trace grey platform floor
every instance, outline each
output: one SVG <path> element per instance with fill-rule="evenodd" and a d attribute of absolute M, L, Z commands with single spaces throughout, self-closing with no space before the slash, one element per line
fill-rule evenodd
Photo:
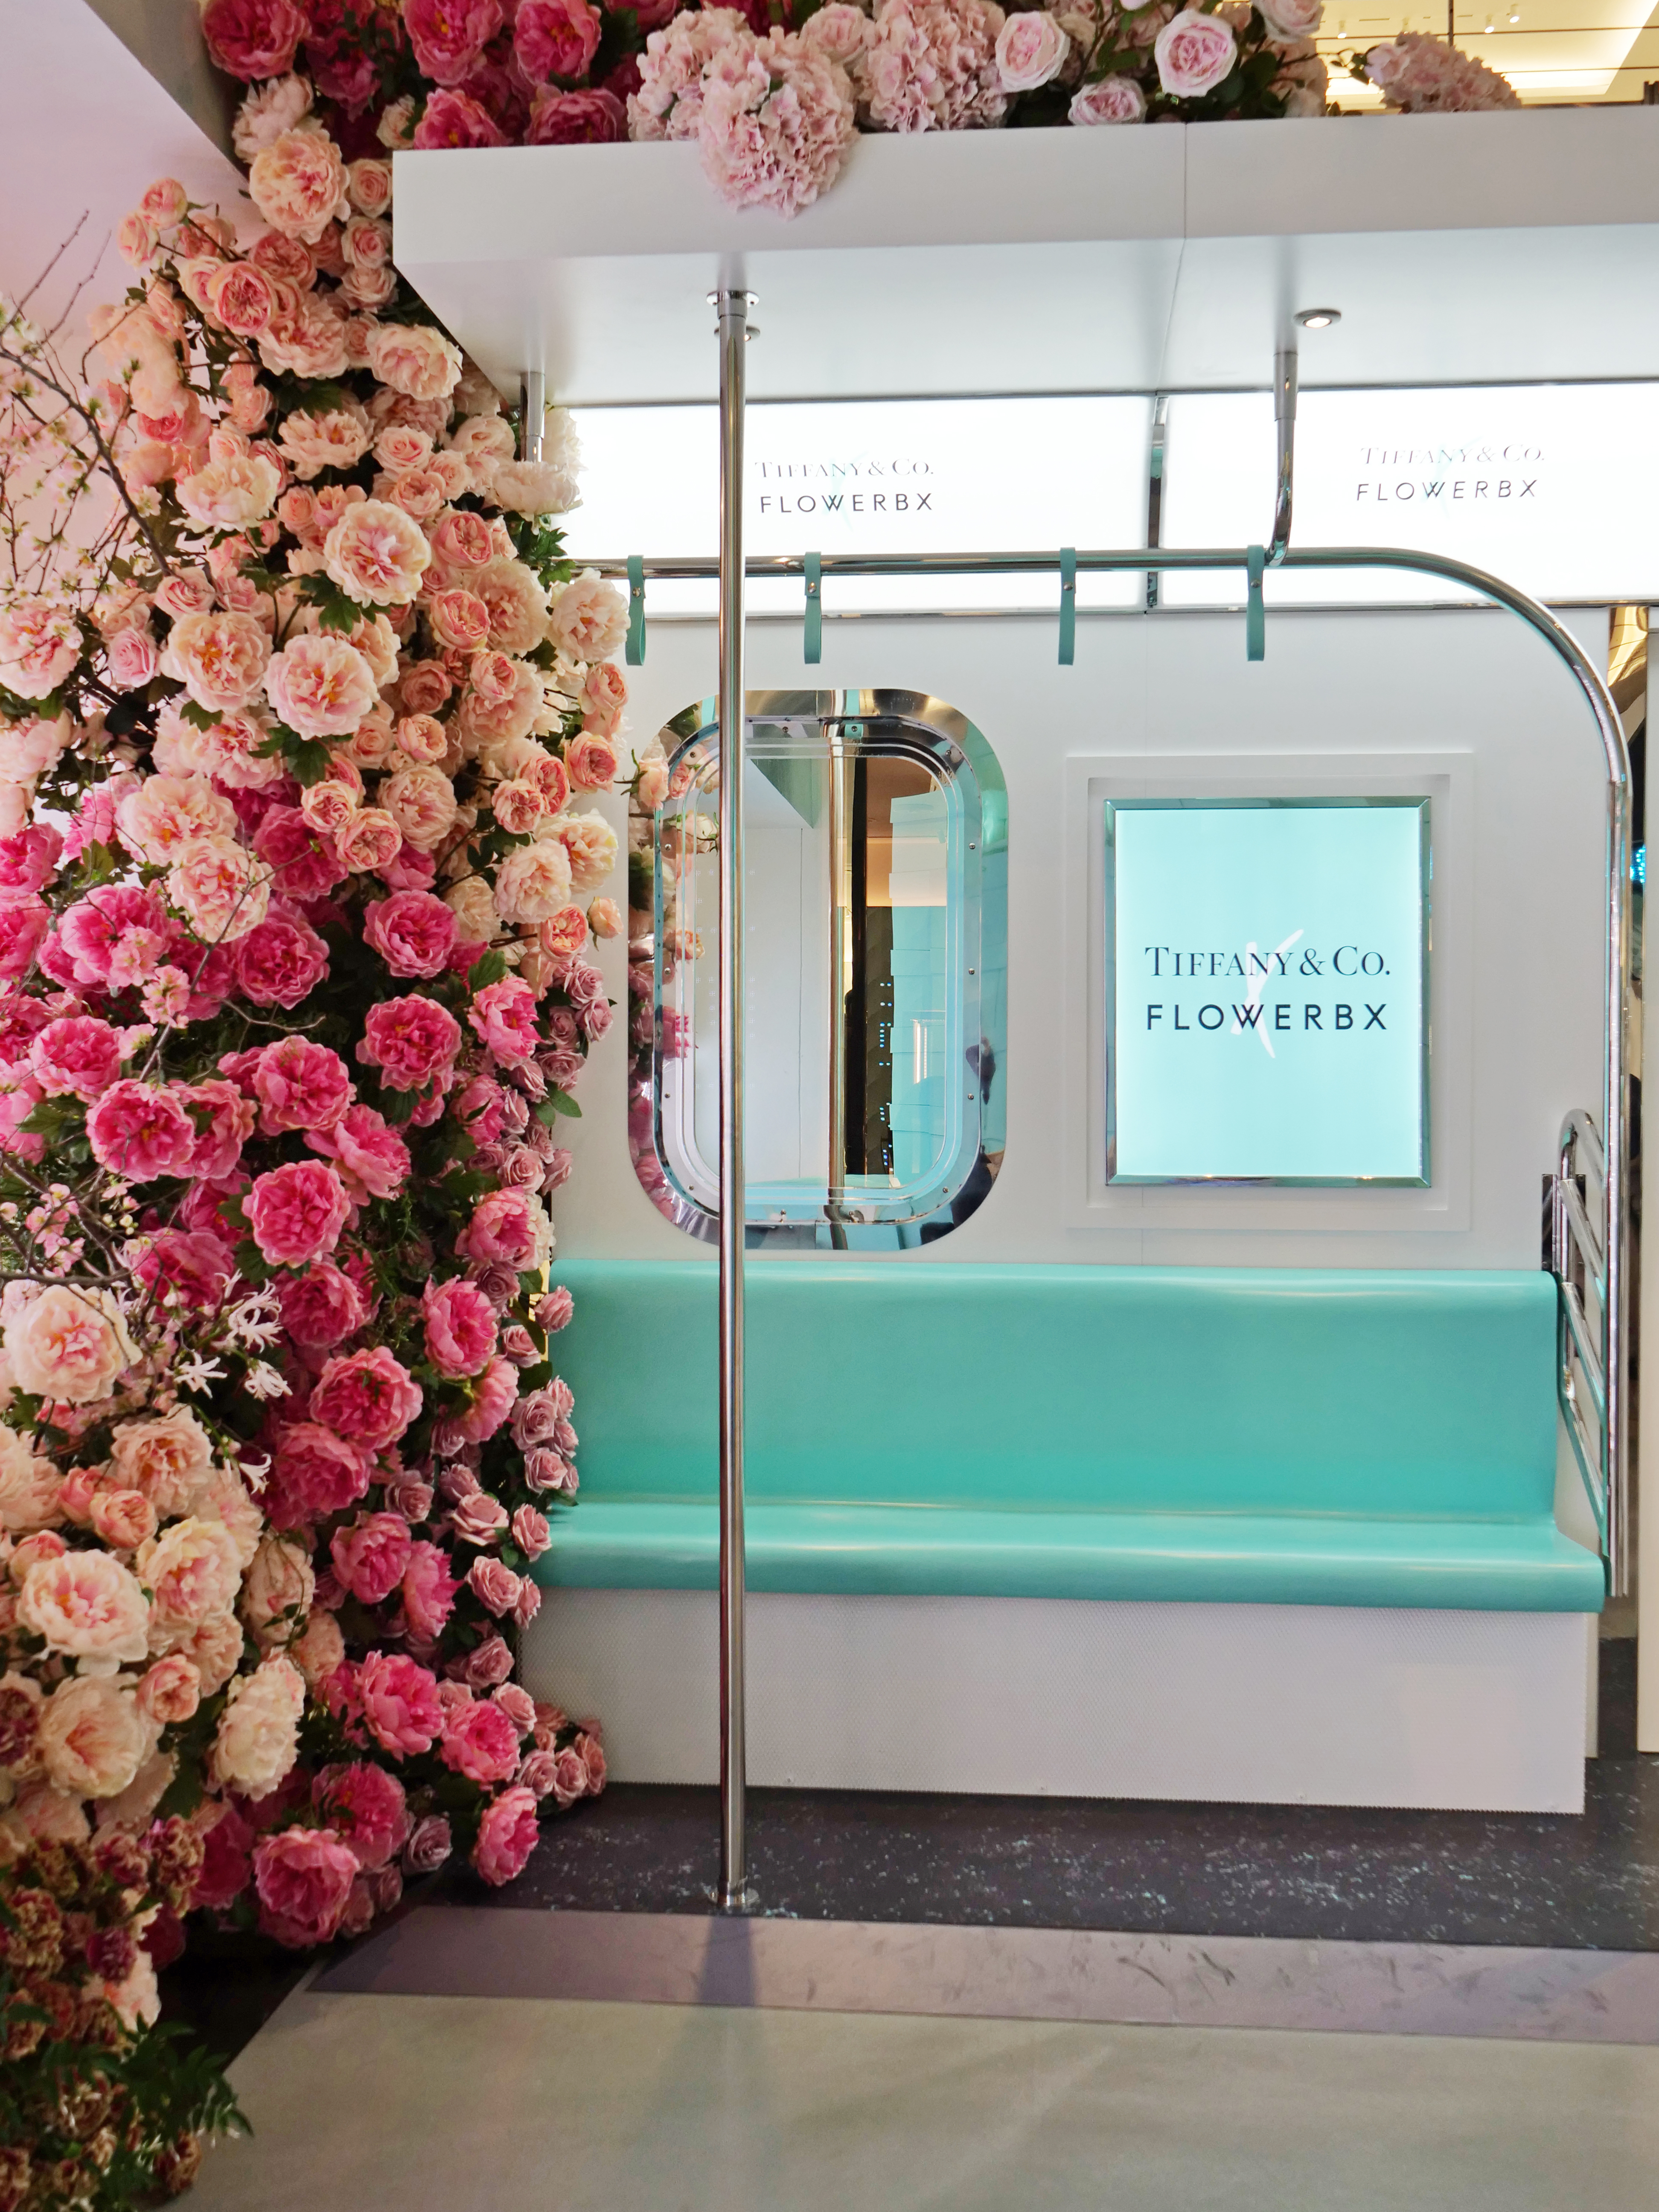
<path fill-rule="evenodd" d="M 1462 2212 L 1548 2212 L 1585 2203 L 1602 2212 L 1650 2212 L 1659 2193 L 1659 2050 L 1609 2045 L 1043 2022 L 532 1999 L 321 1995 L 308 1988 L 291 1996 L 238 2060 L 233 2075 L 257 2134 L 214 2148 L 191 2201 L 196 2212 L 351 2212 L 394 2203 L 401 2212 L 489 2212 L 542 2204 L 566 2212 L 1414 2212 L 1435 2203 Z"/>

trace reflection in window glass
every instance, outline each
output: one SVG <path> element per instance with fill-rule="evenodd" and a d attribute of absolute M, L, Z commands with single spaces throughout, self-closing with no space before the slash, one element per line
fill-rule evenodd
<path fill-rule="evenodd" d="M 1001 1162 L 1006 805 L 994 759 L 975 731 L 939 703 L 899 694 L 909 714 L 876 712 L 890 695 L 804 695 L 813 713 L 751 713 L 745 774 L 745 1127 L 748 1211 L 751 1229 L 787 1243 L 845 1249 L 891 1249 L 945 1234 L 981 1202 Z M 718 1204 L 718 756 L 701 709 L 670 726 L 656 780 L 668 787 L 649 824 L 652 874 L 649 943 L 634 919 L 637 1004 L 651 957 L 652 1022 L 637 1021 L 631 1136 L 640 1179 L 665 1212 L 696 1234 L 711 1234 Z M 824 711 L 850 697 L 862 713 Z"/>

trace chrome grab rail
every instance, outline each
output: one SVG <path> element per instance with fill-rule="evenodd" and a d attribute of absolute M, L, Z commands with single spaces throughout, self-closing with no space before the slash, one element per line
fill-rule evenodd
<path fill-rule="evenodd" d="M 1551 1267 L 1557 1284 L 1557 1395 L 1559 1409 L 1610 1567 L 1623 1565 L 1627 1547 L 1628 1502 L 1609 1437 L 1607 1247 L 1581 1193 L 1581 1183 L 1595 1186 L 1604 1217 L 1607 1164 L 1601 1140 L 1588 1112 L 1575 1109 L 1564 1120 L 1551 1191 Z M 1594 1419 L 1586 1419 L 1586 1396 Z"/>

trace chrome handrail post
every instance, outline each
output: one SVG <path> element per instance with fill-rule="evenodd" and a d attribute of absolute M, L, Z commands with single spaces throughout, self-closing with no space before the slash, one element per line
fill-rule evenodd
<path fill-rule="evenodd" d="M 744 449 L 749 292 L 723 287 L 714 297 L 718 319 L 720 440 L 718 708 L 720 730 L 719 1048 L 720 1170 L 719 1325 L 720 1802 L 720 1866 L 716 1901 L 721 1911 L 741 1912 L 754 1901 L 747 1875 L 745 1703 L 744 1412 L 744 1269 L 746 1201 L 744 1152 L 744 787 L 745 694 L 744 662 Z"/>
<path fill-rule="evenodd" d="M 1274 406 L 1277 453 L 1275 509 L 1271 542 L 1267 549 L 1267 566 L 1278 566 L 1283 562 L 1290 544 L 1293 504 L 1295 432 L 1297 403 L 1298 355 L 1295 346 L 1283 346 L 1276 351 L 1274 370 Z"/>

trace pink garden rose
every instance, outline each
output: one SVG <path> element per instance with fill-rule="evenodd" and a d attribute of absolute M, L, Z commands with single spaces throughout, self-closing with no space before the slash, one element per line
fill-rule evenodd
<path fill-rule="evenodd" d="M 152 1233 L 134 1267 L 135 1276 L 148 1288 L 153 1289 L 159 1284 L 174 1293 L 185 1310 L 198 1312 L 213 1310 L 222 1303 L 235 1266 L 230 1248 L 209 1231 L 161 1230 Z"/>
<path fill-rule="evenodd" d="M 411 1167 L 407 1145 L 379 1112 L 363 1104 L 353 1105 L 331 1128 L 307 1132 L 307 1141 L 313 1150 L 333 1160 L 353 1200 L 358 1204 L 395 1196 L 406 1182 Z"/>
<path fill-rule="evenodd" d="M 329 1941 L 336 1935 L 358 1873 L 358 1861 L 347 1844 L 330 1831 L 295 1826 L 263 1837 L 253 1849 L 252 1862 L 261 1930 L 288 1948 L 303 1950 Z"/>
<path fill-rule="evenodd" d="M 42 598 L 15 600 L 0 612 L 0 687 L 30 701 L 46 697 L 70 672 L 80 659 L 80 635 L 73 617 L 57 603 Z"/>
<path fill-rule="evenodd" d="M 519 1734 L 509 1717 L 492 1699 L 467 1701 L 452 1705 L 445 1716 L 440 1754 L 445 1765 L 467 1778 L 486 1787 L 508 1779 L 519 1762 Z"/>
<path fill-rule="evenodd" d="M 369 1012 L 356 1055 L 363 1065 L 379 1069 L 382 1087 L 399 1091 L 422 1090 L 450 1070 L 461 1044 L 461 1031 L 453 1017 L 438 1003 L 417 994 L 376 1003 Z"/>
<path fill-rule="evenodd" d="M 1237 40 L 1231 27 L 1215 15 L 1185 9 L 1166 23 L 1155 41 L 1154 55 L 1163 90 L 1173 97 L 1198 98 L 1213 89 L 1231 74 L 1237 58 Z"/>
<path fill-rule="evenodd" d="M 493 1356 L 473 1385 L 472 1404 L 455 1424 L 464 1441 L 478 1444 L 489 1441 L 509 1419 L 518 1395 L 518 1371 L 505 1358 Z"/>
<path fill-rule="evenodd" d="M 337 146 L 324 131 L 297 129 L 283 132 L 255 157 L 249 173 L 248 192 L 259 214 L 274 230 L 310 245 L 320 240 L 331 219 L 349 214 L 344 166 Z"/>
<path fill-rule="evenodd" d="M 450 1616 L 459 1583 L 450 1573 L 448 1558 L 440 1547 L 424 1540 L 412 1544 L 401 1585 L 404 1610 L 413 1638 L 425 1643 L 435 1642 Z"/>
<path fill-rule="evenodd" d="M 621 100 L 605 88 L 591 88 L 566 92 L 550 87 L 536 93 L 525 143 L 536 145 L 615 143 L 627 137 L 627 112 Z"/>
<path fill-rule="evenodd" d="M 403 1655 L 371 1652 L 357 1671 L 356 1688 L 366 1726 L 382 1747 L 397 1758 L 427 1752 L 441 1733 L 444 1718 L 436 1680 L 430 1671 Z"/>
<path fill-rule="evenodd" d="M 183 683 L 193 702 L 216 715 L 232 713 L 246 706 L 258 692 L 270 659 L 270 641 L 263 627 L 249 614 L 218 611 L 185 614 L 174 622 L 161 660 L 163 672 Z"/>
<path fill-rule="evenodd" d="M 1067 118 L 1073 125 L 1085 126 L 1142 122 L 1146 113 L 1146 99 L 1138 82 L 1129 75 L 1119 72 L 1083 88 L 1072 98 Z"/>
<path fill-rule="evenodd" d="M 246 1202 L 250 1229 L 264 1258 L 273 1266 L 300 1267 L 326 1257 L 336 1247 L 351 1204 L 339 1176 L 331 1169 L 313 1161 L 287 1164 L 256 1178 Z"/>
<path fill-rule="evenodd" d="M 539 1044 L 535 995 L 527 984 L 519 976 L 508 976 L 475 993 L 467 1012 L 471 1026 L 497 1061 L 507 1066 L 522 1066 L 534 1059 Z"/>
<path fill-rule="evenodd" d="M 328 971 L 329 956 L 325 940 L 300 916 L 268 916 L 236 943 L 235 954 L 237 984 L 241 995 L 255 1005 L 291 1010 L 301 1004 Z"/>
<path fill-rule="evenodd" d="M 425 1346 L 433 1364 L 445 1377 L 456 1378 L 481 1372 L 495 1350 L 497 1334 L 496 1316 L 489 1299 L 475 1283 L 464 1279 L 428 1284 L 422 1299 Z"/>
<path fill-rule="evenodd" d="M 465 1230 L 456 1237 L 456 1250 L 462 1257 L 481 1261 L 499 1261 L 520 1272 L 528 1267 L 535 1258 L 538 1242 L 538 1207 L 526 1192 L 503 1188 L 489 1194 L 478 1201 Z"/>
<path fill-rule="evenodd" d="M 271 890 L 278 896 L 308 902 L 324 896 L 341 882 L 347 870 L 338 859 L 333 843 L 313 830 L 299 808 L 278 804 L 268 809 L 253 836 L 253 850 L 272 872 Z"/>
<path fill-rule="evenodd" d="M 362 934 L 394 976 L 429 979 L 445 971 L 456 943 L 457 927 L 454 913 L 441 899 L 424 891 L 404 891 L 366 908 Z"/>
<path fill-rule="evenodd" d="M 996 35 L 995 53 L 1001 85 L 1007 93 L 1018 93 L 1036 89 L 1058 76 L 1070 52 L 1071 41 L 1053 15 L 1042 9 L 1024 11 L 1010 15 Z"/>
<path fill-rule="evenodd" d="M 484 1810 L 472 1861 L 481 1878 L 493 1886 L 503 1886 L 521 1873 L 535 1845 L 538 1833 L 536 1800 L 529 1788 L 514 1787 L 506 1790 Z"/>
<path fill-rule="evenodd" d="M 306 15 L 292 0 L 209 0 L 202 16 L 202 30 L 214 62 L 228 75 L 247 82 L 281 77 L 292 69 L 297 48 L 308 28 Z"/>
<path fill-rule="evenodd" d="M 512 1614 L 520 1594 L 521 1578 L 496 1557 L 481 1556 L 474 1559 L 466 1578 L 471 1591 L 486 1610 L 499 1619 Z"/>
<path fill-rule="evenodd" d="M 460 86 L 478 68 L 485 47 L 503 25 L 501 0 L 403 0 L 403 16 L 421 76 L 445 88 Z"/>
<path fill-rule="evenodd" d="M 453 147 L 476 148 L 503 146 L 508 143 L 506 133 L 480 102 L 465 93 L 440 89 L 428 97 L 414 133 L 413 146 L 421 150 Z"/>
<path fill-rule="evenodd" d="M 106 1089 L 87 1117 L 87 1134 L 94 1156 L 105 1169 L 135 1182 L 189 1173 L 198 1133 L 189 1114 L 175 1091 L 125 1078 Z"/>
<path fill-rule="evenodd" d="M 402 1580 L 411 1559 L 412 1543 L 408 1525 L 396 1514 L 383 1512 L 363 1516 L 336 1528 L 331 1539 L 331 1557 L 342 1585 L 366 1605 L 380 1605 Z"/>
<path fill-rule="evenodd" d="M 235 1085 L 215 1077 L 194 1085 L 175 1086 L 174 1094 L 191 1115 L 197 1131 L 188 1172 L 194 1177 L 222 1181 L 235 1174 L 243 1146 L 253 1132 L 256 1109 L 253 1102 L 245 1097 Z"/>
<path fill-rule="evenodd" d="M 322 1769 L 313 1787 L 313 1802 L 319 1814 L 347 1844 L 361 1868 L 370 1872 L 383 1867 L 404 1844 L 410 1826 L 403 1785 L 383 1767 L 368 1760 Z"/>
<path fill-rule="evenodd" d="M 345 1065 L 333 1051 L 300 1035 L 291 1035 L 261 1048 L 251 1073 L 251 1086 L 261 1107 L 260 1132 L 268 1137 L 285 1131 L 328 1129 L 338 1122 L 350 1103 L 354 1090 Z"/>
<path fill-rule="evenodd" d="M 9 895 L 0 900 L 0 978 L 15 979 L 27 975 L 51 928 L 51 910 L 40 897 L 29 896 Z"/>
<path fill-rule="evenodd" d="M 328 1359 L 309 1401 L 311 1415 L 341 1436 L 372 1452 L 378 1452 L 400 1437 L 421 1413 L 423 1395 L 403 1365 L 385 1346 Z"/>
<path fill-rule="evenodd" d="M 434 400 L 448 396 L 460 378 L 461 361 L 459 349 L 430 325 L 377 325 L 370 335 L 368 365 L 375 377 L 392 390 L 417 400 Z"/>
<path fill-rule="evenodd" d="M 309 1267 L 303 1275 L 283 1277 L 277 1289 L 283 1327 L 294 1342 L 307 1351 L 328 1350 L 362 1329 L 368 1317 L 368 1307 L 356 1283 L 334 1263 L 324 1260 Z"/>
<path fill-rule="evenodd" d="M 272 1525 L 279 1528 L 297 1528 L 351 1505 L 367 1492 L 373 1463 L 368 1455 L 317 1423 L 307 1421 L 283 1425 L 275 1438 L 271 1467 L 262 1500 Z"/>
<path fill-rule="evenodd" d="M 398 506 L 373 499 L 349 506 L 331 530 L 323 546 L 325 573 L 359 605 L 379 606 L 404 605 L 415 599 L 432 557 L 420 525 Z"/>
<path fill-rule="evenodd" d="M 120 1039 L 109 1024 L 93 1017 L 64 1017 L 48 1023 L 31 1042 L 28 1056 L 30 1069 L 47 1097 L 70 1095 L 89 1103 L 108 1089 L 118 1074 L 121 1063 Z"/>
<path fill-rule="evenodd" d="M 586 76 L 600 40 L 602 21 L 598 9 L 584 0 L 520 0 L 514 27 L 514 53 L 527 80 L 539 86 L 553 77 L 573 82 Z"/>

